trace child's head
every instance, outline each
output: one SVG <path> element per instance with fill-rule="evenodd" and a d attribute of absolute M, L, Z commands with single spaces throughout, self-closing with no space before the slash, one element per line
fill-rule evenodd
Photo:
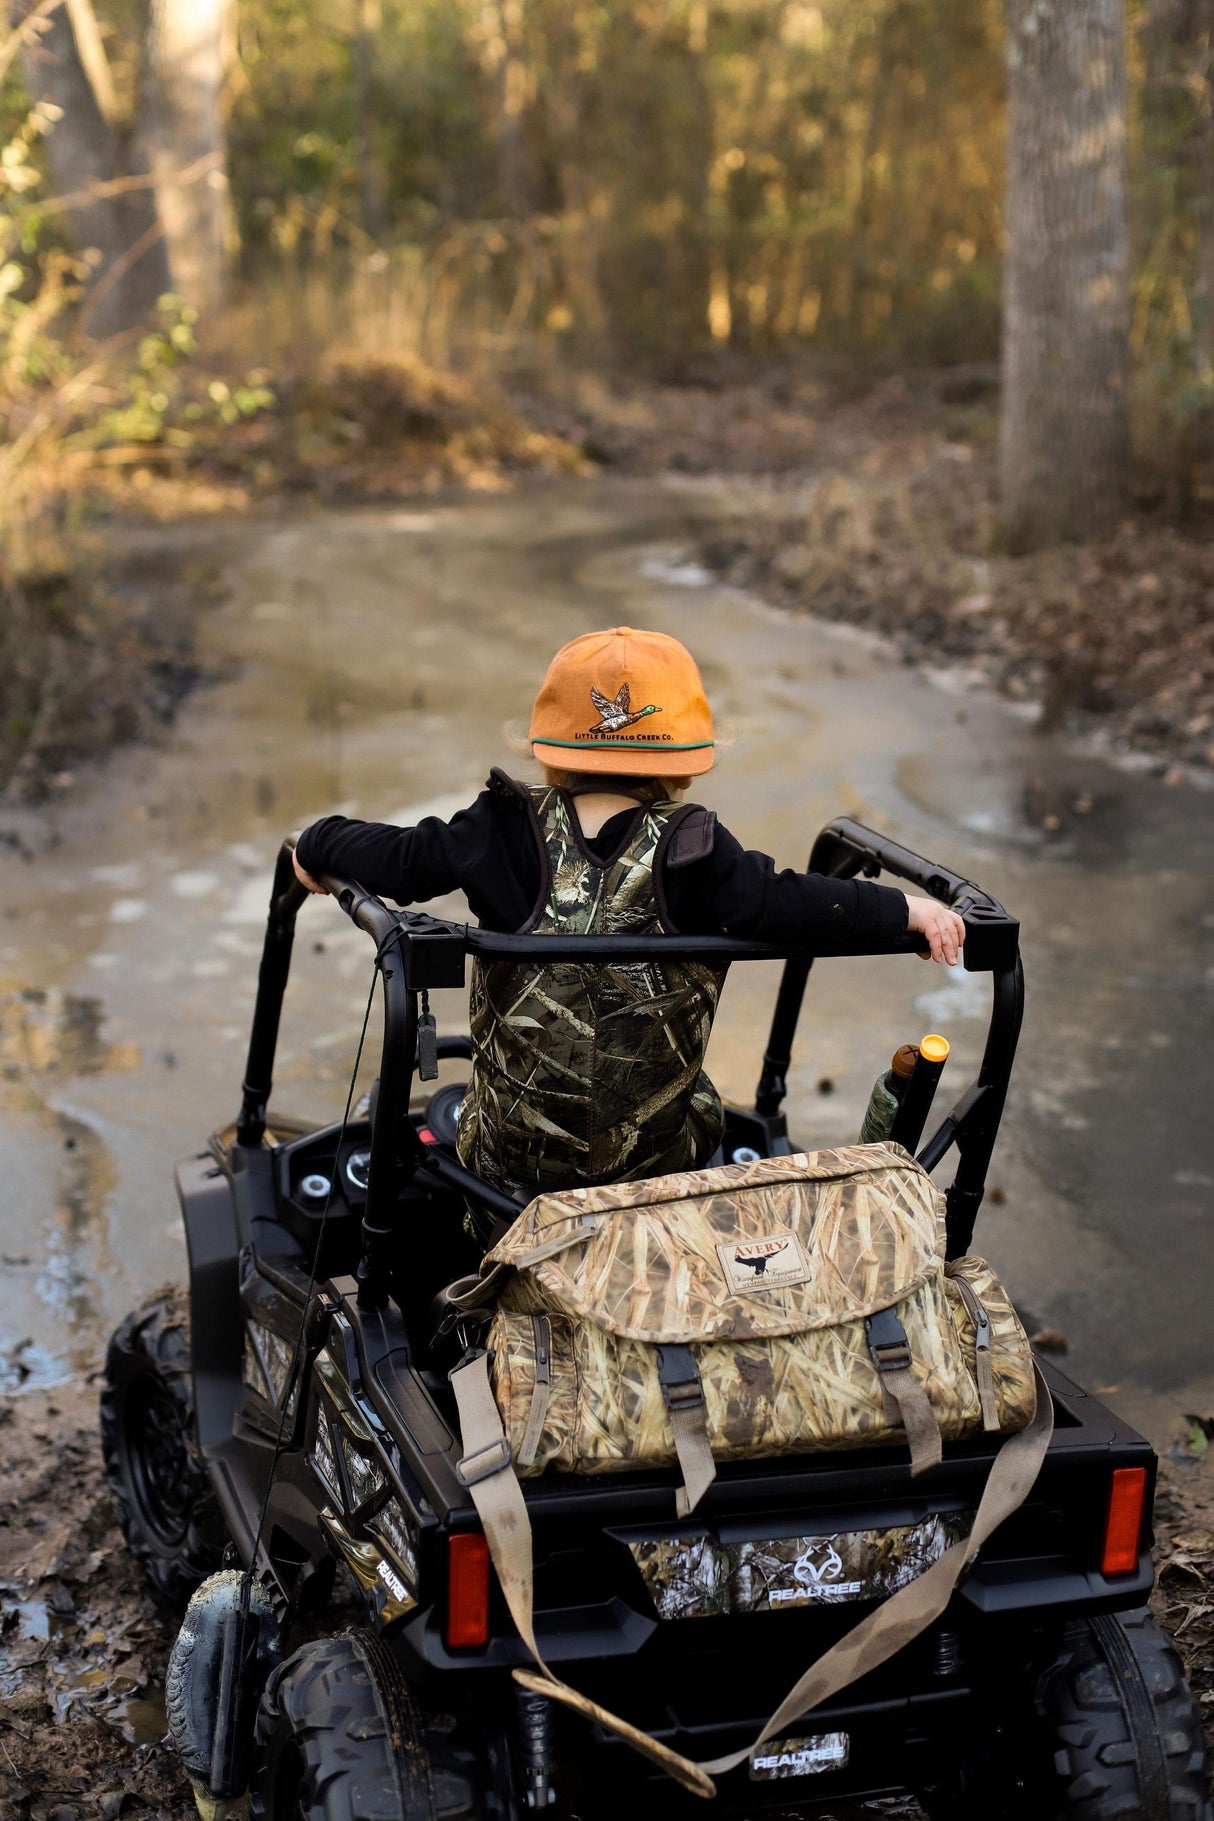
<path fill-rule="evenodd" d="M 605 787 L 621 788 L 621 779 L 629 782 L 629 795 L 655 779 L 686 784 L 691 777 L 708 771 L 714 763 L 713 722 L 698 669 L 688 649 L 667 634 L 622 628 L 584 635 L 561 648 L 551 662 L 533 709 L 530 732 L 534 753 L 549 773 L 602 776 Z"/>

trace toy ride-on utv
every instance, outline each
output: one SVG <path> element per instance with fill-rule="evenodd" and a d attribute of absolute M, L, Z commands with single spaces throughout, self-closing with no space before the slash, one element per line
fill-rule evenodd
<path fill-rule="evenodd" d="M 1147 1616 L 1155 1458 L 1147 1443 L 1046 1359 L 1033 1366 L 1010 1303 L 999 1317 L 962 1286 L 970 1396 L 993 1409 L 1009 1388 L 990 1362 L 993 1325 L 1020 1336 L 1037 1415 L 1007 1441 L 985 1417 L 913 1474 L 905 1443 L 916 1447 L 910 1350 L 893 1308 L 861 1314 L 859 1352 L 897 1436 L 853 1434 L 846 1452 L 786 1443 L 706 1460 L 686 1439 L 702 1420 L 708 1349 L 658 1345 L 660 1385 L 679 1463 L 606 1472 L 525 1469 L 536 1443 L 507 1440 L 490 1396 L 486 1441 L 468 1388 L 496 1370 L 483 1291 L 536 1211 L 554 1203 L 565 1227 L 527 1255 L 562 1267 L 619 1189 L 517 1200 L 464 1168 L 456 1154 L 457 1083 L 414 1101 L 413 1079 L 435 1080 L 437 1058 L 471 1060 L 469 1038 L 435 1036 L 428 991 L 463 984 L 467 957 L 637 970 L 657 958 L 717 967 L 774 956 L 785 962 L 753 1110 L 727 1107 L 723 1146 L 705 1171 L 624 1188 L 640 1233 L 667 1183 L 720 1223 L 725 1202 L 822 1167 L 793 1149 L 782 1110 L 794 1032 L 815 958 L 877 951 L 855 943 L 796 950 L 710 937 L 506 936 L 389 908 L 351 882 L 325 880 L 345 914 L 373 941 L 384 1016 L 378 1082 L 368 1106 L 316 1130 L 274 1118 L 267 1103 L 296 916 L 304 900 L 285 845 L 277 862 L 239 1119 L 177 1171 L 189 1251 L 190 1291 L 149 1300 L 114 1333 L 101 1406 L 108 1477 L 126 1539 L 163 1595 L 190 1603 L 168 1672 L 169 1722 L 205 1814 L 220 1814 L 249 1787 L 250 1815 L 281 1821 L 453 1821 L 465 1817 L 671 1815 L 713 1795 L 717 1812 L 746 1815 L 912 1791 L 934 1821 L 1028 1816 L 1100 1821 L 1210 1821 L 1198 1714 L 1175 1650 Z M 931 1198 L 942 1284 L 963 1278 L 1022 1021 L 1018 924 L 986 892 L 854 822 L 839 819 L 818 836 L 810 867 L 838 877 L 886 872 L 953 907 L 966 921 L 965 968 L 991 976 L 990 1027 L 978 1076 L 924 1141 L 934 1073 L 913 1073 L 889 1144 L 815 1154 L 879 1168 Z M 719 1250 L 734 1306 L 758 1309 L 803 1293 L 835 1218 L 826 1199 L 811 1228 Z M 337 1565 L 346 1571 L 362 1622 L 282 1654 L 295 1621 L 322 1612 Z M 500 1312 L 526 1336 L 533 1387 L 550 1388 L 559 1318 Z M 602 1450 L 632 1447 L 623 1404 L 595 1413 Z M 898 1218 L 869 1186 L 856 1206 L 900 1243 Z M 953 1151 L 957 1170 L 942 1202 L 926 1177 Z M 763 1406 L 774 1424 L 804 1414 L 772 1391 Z M 654 1245 L 638 1282 L 642 1299 L 665 1268 Z M 991 1535 L 987 1504 L 1020 1475 Z M 769 1373 L 742 1336 L 738 1372 Z"/>

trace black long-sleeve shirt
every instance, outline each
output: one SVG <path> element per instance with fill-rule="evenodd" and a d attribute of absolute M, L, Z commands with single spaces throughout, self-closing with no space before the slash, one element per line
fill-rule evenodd
<path fill-rule="evenodd" d="M 484 928 L 505 933 L 519 931 L 533 912 L 541 882 L 541 860 L 531 825 L 508 796 L 488 788 L 448 822 L 429 816 L 410 829 L 331 816 L 317 821 L 301 835 L 297 850 L 300 865 L 315 877 L 327 873 L 355 879 L 367 889 L 402 905 L 423 903 L 456 889 L 463 890 L 473 914 Z M 668 921 L 682 934 L 726 934 L 741 939 L 782 941 L 819 932 L 894 939 L 907 928 L 907 901 L 902 891 L 865 881 L 845 881 L 776 867 L 770 855 L 744 849 L 730 832 L 714 820 L 709 851 L 687 864 L 665 867 L 663 883 Z M 630 835 L 635 811 L 623 811 L 611 817 L 586 845 L 602 861 L 612 860 Z"/>

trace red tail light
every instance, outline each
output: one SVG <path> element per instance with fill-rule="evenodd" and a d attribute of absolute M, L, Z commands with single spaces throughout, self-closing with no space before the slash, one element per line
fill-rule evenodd
<path fill-rule="evenodd" d="M 489 1556 L 487 1543 L 483 1533 L 453 1534 L 448 1541 L 448 1587 L 446 1641 L 449 1649 L 483 1647 L 489 1639 Z"/>
<path fill-rule="evenodd" d="M 1101 1571 L 1106 1577 L 1133 1573 L 1138 1566 L 1148 1471 L 1140 1466 L 1113 1470 L 1101 1565 Z"/>

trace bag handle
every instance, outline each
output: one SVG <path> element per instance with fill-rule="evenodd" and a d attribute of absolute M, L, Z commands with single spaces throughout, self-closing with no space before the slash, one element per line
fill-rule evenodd
<path fill-rule="evenodd" d="M 563 1683 L 543 1661 L 535 1641 L 533 1619 L 534 1568 L 531 1523 L 488 1376 L 488 1354 L 478 1350 L 451 1373 L 465 1451 L 459 1474 L 471 1493 L 512 1618 L 541 1673 L 515 1668 L 513 1678 L 528 1690 L 553 1698 L 616 1734 L 698 1796 L 716 1795 L 714 1779 L 746 1761 L 754 1750 L 826 1700 L 888 1660 L 929 1626 L 945 1609 L 965 1568 L 999 1525 L 1023 1503 L 1036 1480 L 1053 1434 L 1053 1405 L 1048 1387 L 1034 1360 L 1037 1401 L 1033 1421 L 1004 1441 L 992 1465 L 969 1536 L 953 1545 L 917 1579 L 890 1596 L 806 1670 L 750 1745 L 732 1754 L 697 1765 Z"/>

